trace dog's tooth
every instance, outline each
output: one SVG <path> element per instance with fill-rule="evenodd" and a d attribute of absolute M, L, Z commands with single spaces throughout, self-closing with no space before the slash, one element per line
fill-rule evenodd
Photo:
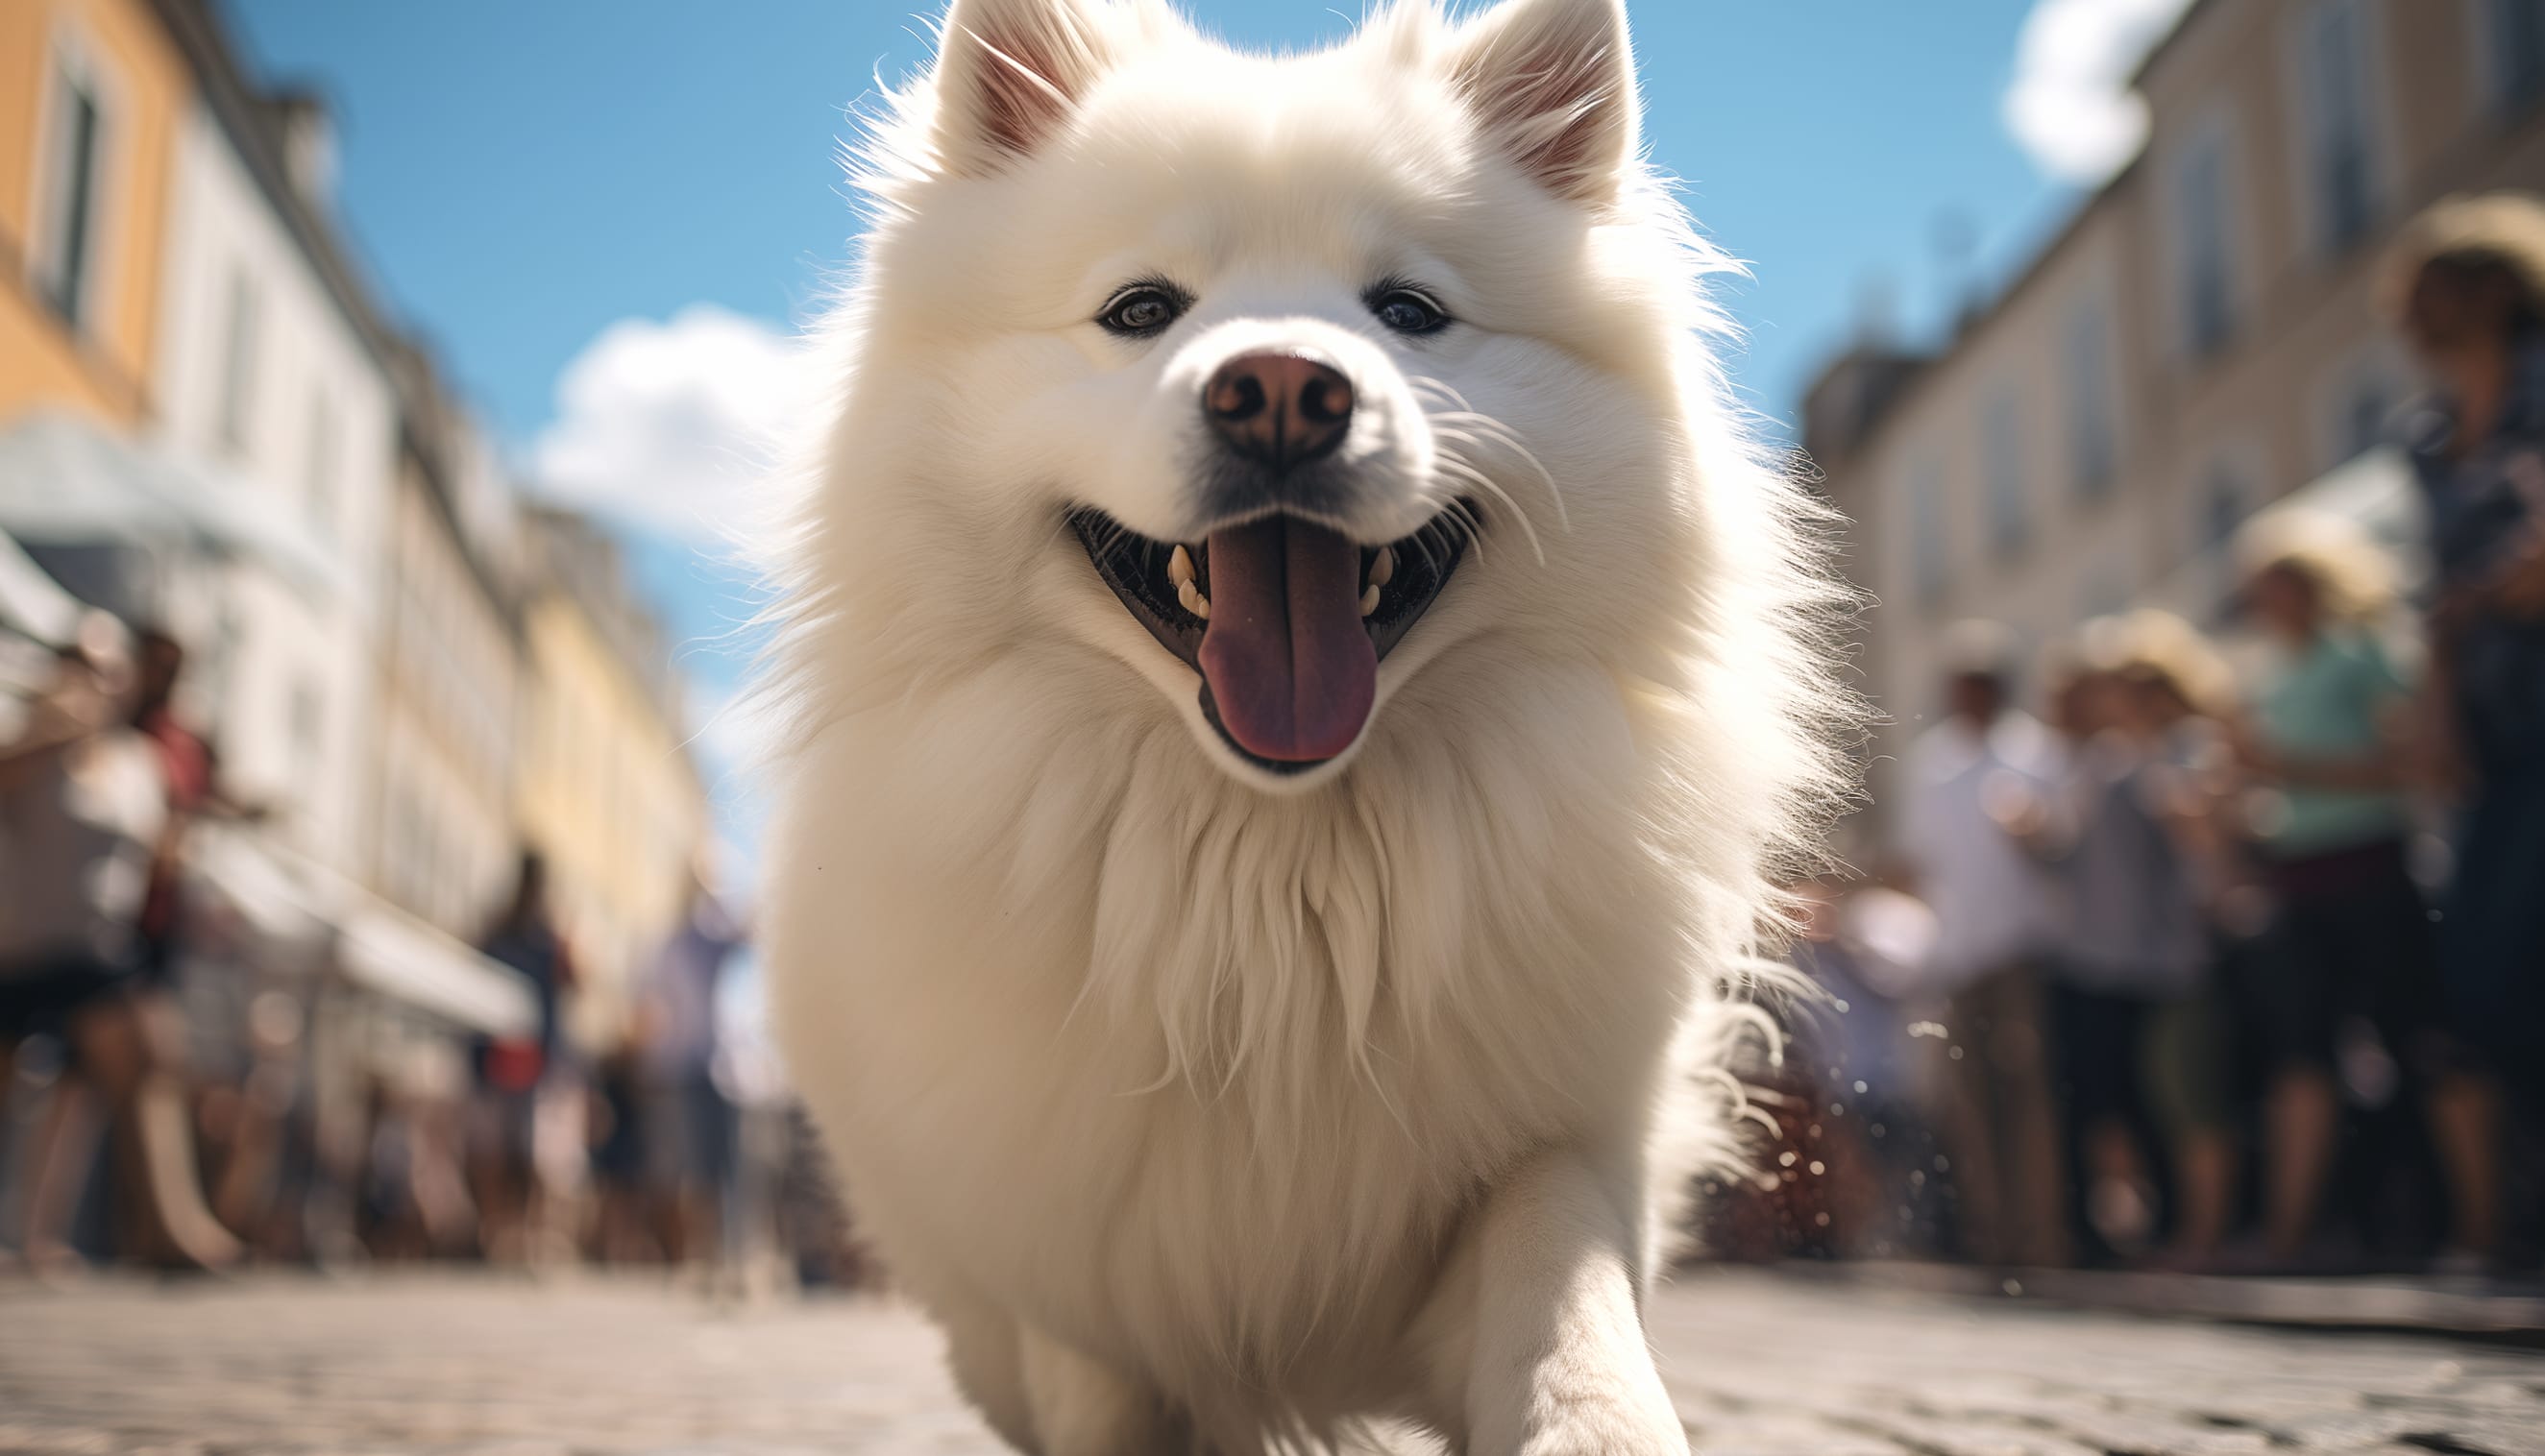
<path fill-rule="evenodd" d="M 1367 586 L 1359 600 L 1359 614 L 1364 617 L 1370 616 L 1375 611 L 1380 600 L 1380 590 L 1377 585 Z"/>
<path fill-rule="evenodd" d="M 1368 581 L 1373 587 L 1385 587 L 1392 580 L 1395 564 L 1392 547 L 1382 546 L 1376 553 L 1369 570 Z"/>
<path fill-rule="evenodd" d="M 1169 579 L 1180 590 L 1195 582 L 1195 573 L 1191 559 L 1184 544 L 1177 544 L 1174 548 L 1167 568 Z"/>
<path fill-rule="evenodd" d="M 1207 598 L 1202 596 L 1192 581 L 1189 578 L 1178 585 L 1179 601 L 1186 610 L 1196 617 L 1207 620 L 1209 615 L 1209 606 Z"/>

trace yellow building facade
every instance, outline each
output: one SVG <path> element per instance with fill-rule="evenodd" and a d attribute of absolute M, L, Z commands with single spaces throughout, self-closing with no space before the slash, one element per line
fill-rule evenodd
<path fill-rule="evenodd" d="M 162 255 L 179 128 L 194 100 L 190 71 L 145 0 L 0 0 L 0 422 L 39 408 L 69 408 L 121 425 L 136 425 L 150 412 L 149 381 L 160 309 Z"/>
<path fill-rule="evenodd" d="M 625 1031 L 644 971 L 685 911 L 686 880 L 707 833 L 705 795 L 683 742 L 676 683 L 652 621 L 626 596 L 614 549 L 589 525 L 562 513 L 533 512 L 529 544 L 534 590 L 524 609 L 525 715 L 516 761 L 522 839 L 546 858 L 555 903 L 581 977 L 572 1029 L 587 1046 L 607 1046 Z"/>

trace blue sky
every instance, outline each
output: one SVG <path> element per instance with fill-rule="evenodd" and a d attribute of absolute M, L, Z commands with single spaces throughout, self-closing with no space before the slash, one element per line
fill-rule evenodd
<path fill-rule="evenodd" d="M 843 117 L 876 71 L 899 76 L 926 60 L 911 0 L 758 0 L 742 7 L 668 0 L 449 0 L 433 6 L 343 5 L 335 0 L 232 0 L 248 52 L 266 75 L 315 80 L 340 109 L 343 214 L 398 310 L 447 348 L 465 383 L 505 432 L 525 441 L 548 418 L 558 372 L 607 326 L 625 317 L 662 318 L 701 300 L 783 323 L 814 307 L 853 226 L 833 159 Z M 1743 375 L 1768 407 L 1786 408 L 1817 355 L 1842 333 L 1868 279 L 1890 278 L 1917 318 L 1937 283 L 1931 242 L 1937 216 L 1958 209 L 1979 228 L 1987 258 L 2016 255 L 2067 201 L 2011 141 L 1999 117 L 2028 0 L 1907 5 L 1891 0 L 1649 0 L 1633 9 L 1655 156 L 1687 183 L 1700 220 L 1760 275 L 1732 300 L 1754 334 Z M 1303 45 L 1338 37 L 1348 24 L 1327 0 L 1198 0 L 1186 8 L 1212 29 L 1250 45 Z"/>
<path fill-rule="evenodd" d="M 519 458 L 577 500 L 609 509 L 622 492 L 640 580 L 666 615 L 704 702 L 727 695 L 741 669 L 726 632 L 747 607 L 748 582 L 701 546 L 733 502 L 717 422 L 779 406 L 765 339 L 801 323 L 818 304 L 855 224 L 835 161 L 844 114 L 877 75 L 902 76 L 927 58 L 915 0 L 444 0 L 431 6 L 233 0 L 228 12 L 260 76 L 317 84 L 340 117 L 340 216 L 396 315 L 436 345 L 460 388 Z M 1814 366 L 1848 336 L 1869 292 L 1886 293 L 1910 335 L 1930 331 L 1950 296 L 2016 264 L 2073 204 L 2077 187 L 2054 172 L 2090 176 L 2107 160 L 2074 161 L 2078 86 L 2107 85 L 2123 59 L 2104 54 L 2170 16 L 2180 0 L 1646 0 L 1632 7 L 1653 154 L 1686 185 L 1700 222 L 1757 273 L 1726 299 L 1750 336 L 1734 371 L 1760 410 L 1789 422 Z M 1250 46 L 1305 46 L 1343 35 L 1352 6 L 1320 0 L 1187 0 L 1203 25 Z M 2005 119 L 2020 56 L 2046 118 L 2018 142 Z M 1938 222 L 1949 214 L 1978 238 L 1977 262 L 1957 273 L 1936 263 Z M 680 494 L 674 514 L 631 503 Z"/>

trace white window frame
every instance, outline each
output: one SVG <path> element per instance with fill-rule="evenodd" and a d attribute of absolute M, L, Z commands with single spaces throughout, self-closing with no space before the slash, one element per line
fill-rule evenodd
<path fill-rule="evenodd" d="M 78 87 L 90 100 L 96 115 L 80 297 L 68 326 L 84 337 L 105 336 L 119 319 L 123 300 L 113 283 L 120 260 L 116 204 L 123 192 L 120 135 L 125 93 L 121 77 L 97 44 L 70 24 L 57 24 L 44 50 L 37 120 L 37 140 L 27 214 L 29 227 L 24 265 L 28 283 L 45 302 L 46 311 L 59 318 L 49 299 L 58 285 L 59 210 L 66 204 L 68 182 L 60 173 L 65 83 Z"/>
<path fill-rule="evenodd" d="M 2393 145 L 2387 129 L 2393 113 L 2389 97 L 2391 44 L 2386 30 L 2386 6 L 2376 0 L 2310 0 L 2289 12 L 2283 52 L 2291 109 L 2291 134 L 2299 150 L 2288 170 L 2295 192 L 2294 202 L 2312 251 L 2323 258 L 2346 254 L 2372 237 L 2389 201 Z M 2335 114 L 2328 106 L 2319 60 L 2322 30 L 2340 16 L 2348 18 L 2351 41 L 2346 61 L 2354 104 L 2362 194 L 2356 228 L 2345 234 L 2337 229 L 2326 165 Z"/>
<path fill-rule="evenodd" d="M 2216 105 L 2189 129 L 2166 167 L 2166 210 L 2172 268 L 2171 310 L 2179 354 L 2188 361 L 2204 360 L 2227 350 L 2245 327 L 2241 242 L 2246 233 L 2238 205 L 2240 169 L 2236 127 L 2224 104 Z M 2202 164 L 2213 157 L 2216 165 L 2215 227 L 2222 313 L 2216 338 L 2203 340 L 2197 327 L 2196 257 L 2204 248 L 2195 238 L 2194 179 Z"/>

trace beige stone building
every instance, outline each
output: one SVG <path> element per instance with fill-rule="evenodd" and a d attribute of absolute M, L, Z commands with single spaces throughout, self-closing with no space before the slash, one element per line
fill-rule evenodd
<path fill-rule="evenodd" d="M 616 545 L 594 524 L 567 511 L 534 508 L 526 512 L 524 636 L 527 680 L 517 772 L 519 821 L 525 841 L 547 858 L 556 902 L 581 977 L 572 1029 L 590 1046 L 606 1045 L 624 1030 L 642 970 L 685 910 L 684 883 L 708 833 L 705 794 L 687 748 L 681 685 L 661 629 L 634 599 Z"/>
<path fill-rule="evenodd" d="M 1805 405 L 1805 437 L 1834 500 L 1851 519 L 1847 569 L 1878 603 L 1866 628 L 1865 685 L 1892 719 L 1874 747 L 1877 803 L 1895 755 L 1936 710 L 1934 644 L 1947 624 L 1970 615 L 2003 619 L 2038 643 L 2152 593 L 2194 613 L 2216 610 L 2224 585 L 2223 544 L 2249 515 L 2379 444 L 2416 387 L 2409 361 L 2375 315 L 2373 288 L 2383 243 L 2415 210 L 2447 194 L 2510 187 L 2545 190 L 2545 8 L 2531 0 L 2198 0 L 2134 78 L 2153 120 L 2143 154 L 2092 198 L 2021 275 L 1932 355 L 1863 344 L 1831 364 Z"/>
<path fill-rule="evenodd" d="M 473 941 L 509 894 L 520 845 L 514 801 L 515 745 L 523 679 L 519 574 L 513 508 L 489 442 L 443 392 L 428 361 L 411 347 L 401 350 L 397 372 L 404 407 L 385 552 L 380 666 L 369 880 L 374 890 L 441 930 Z"/>

